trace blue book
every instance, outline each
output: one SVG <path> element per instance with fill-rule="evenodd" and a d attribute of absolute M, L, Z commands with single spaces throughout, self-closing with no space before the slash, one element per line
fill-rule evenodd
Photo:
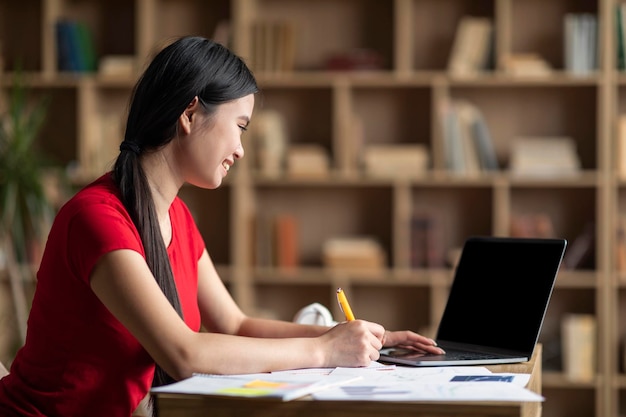
<path fill-rule="evenodd" d="M 81 50 L 79 29 L 77 22 L 73 21 L 67 21 L 70 50 L 70 60 L 73 64 L 71 71 L 78 72 L 85 71 L 85 60 Z"/>
<path fill-rule="evenodd" d="M 72 48 L 70 22 L 65 20 L 60 20 L 55 23 L 57 54 L 57 63 L 59 71 L 74 71 L 77 65 L 75 61 L 75 57 L 71 50 Z"/>
<path fill-rule="evenodd" d="M 472 128 L 476 147 L 482 169 L 490 171 L 497 170 L 499 169 L 499 165 L 496 153 L 490 132 L 486 122 L 482 114 L 478 108 L 474 108 L 474 120 Z"/>

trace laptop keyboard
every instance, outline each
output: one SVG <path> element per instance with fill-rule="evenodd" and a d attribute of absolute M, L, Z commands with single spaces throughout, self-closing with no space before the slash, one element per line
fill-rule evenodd
<path fill-rule="evenodd" d="M 485 359 L 489 359 L 494 357 L 493 355 L 485 353 L 478 352 L 460 351 L 450 350 L 446 349 L 446 358 L 456 360 L 464 360 Z"/>

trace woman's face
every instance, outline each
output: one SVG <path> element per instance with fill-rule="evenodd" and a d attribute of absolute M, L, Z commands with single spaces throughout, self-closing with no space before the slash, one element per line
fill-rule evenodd
<path fill-rule="evenodd" d="M 241 141 L 241 136 L 246 129 L 250 121 L 254 105 L 254 94 L 219 105 L 216 111 L 209 119 L 199 111 L 190 113 L 190 134 L 181 141 L 182 151 L 179 155 L 179 165 L 185 181 L 198 187 L 212 189 L 219 187 L 236 160 L 244 157 L 244 150 Z"/>

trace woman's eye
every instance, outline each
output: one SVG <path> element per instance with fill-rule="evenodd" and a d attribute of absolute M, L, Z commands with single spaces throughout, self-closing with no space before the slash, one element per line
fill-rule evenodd
<path fill-rule="evenodd" d="M 243 125 L 240 125 L 239 127 L 242 132 L 244 132 L 248 130 L 247 126 Z"/>

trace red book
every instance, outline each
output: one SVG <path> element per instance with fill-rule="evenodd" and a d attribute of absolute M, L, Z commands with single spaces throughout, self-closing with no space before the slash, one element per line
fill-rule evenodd
<path fill-rule="evenodd" d="M 298 232 L 297 221 L 294 215 L 287 214 L 280 214 L 275 217 L 275 262 L 277 267 L 282 268 L 294 268 L 298 266 L 299 262 Z"/>

